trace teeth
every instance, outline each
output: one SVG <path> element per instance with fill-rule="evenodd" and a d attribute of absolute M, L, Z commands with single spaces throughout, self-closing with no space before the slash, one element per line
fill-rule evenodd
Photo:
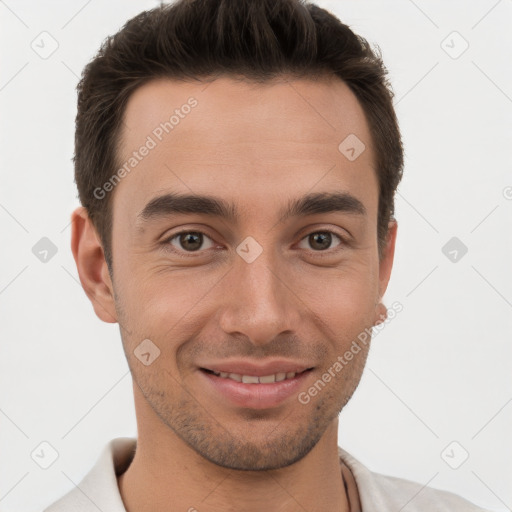
<path fill-rule="evenodd" d="M 259 377 L 255 376 L 242 375 L 242 382 L 245 383 L 259 383 Z"/>
<path fill-rule="evenodd" d="M 222 372 L 214 372 L 213 373 L 218 376 L 224 378 L 229 378 L 238 382 L 249 384 L 264 383 L 268 383 L 279 382 L 288 379 L 294 378 L 297 372 L 286 372 L 288 373 L 281 372 L 265 376 L 259 376 L 243 375 L 234 373 Z"/>

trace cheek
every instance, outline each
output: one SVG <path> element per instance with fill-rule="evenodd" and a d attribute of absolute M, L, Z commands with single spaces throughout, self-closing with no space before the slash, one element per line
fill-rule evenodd
<path fill-rule="evenodd" d="M 130 301 L 131 311 L 135 316 L 149 319 L 153 322 L 166 317 L 169 324 L 174 317 L 184 314 L 188 305 L 195 297 L 199 298 L 200 288 L 193 282 L 171 272 L 159 272 L 141 265 L 130 271 L 125 287 L 125 291 Z"/>
<path fill-rule="evenodd" d="M 123 288 L 123 304 L 125 312 L 127 326 L 132 332 L 133 343 L 137 337 L 154 339 L 161 347 L 163 351 L 171 345 L 178 345 L 180 340 L 186 340 L 197 334 L 200 324 L 197 320 L 204 310 L 208 301 L 209 294 L 214 293 L 215 286 L 219 286 L 219 278 L 207 273 L 172 272 L 168 270 L 164 272 L 141 271 L 126 282 Z"/>
<path fill-rule="evenodd" d="M 374 301 L 367 297 L 353 293 L 349 290 L 345 289 L 329 297 L 329 302 L 325 301 L 321 309 L 317 311 L 325 326 L 324 330 L 325 334 L 337 345 L 337 349 L 341 350 L 345 345 L 349 345 L 362 332 L 373 324 L 374 314 Z"/>
<path fill-rule="evenodd" d="M 372 323 L 375 310 L 375 303 L 378 290 L 378 281 L 375 271 L 369 266 L 358 265 L 348 270 L 346 268 L 339 272 L 333 272 L 328 275 L 328 279 L 323 280 L 315 279 L 310 282 L 308 278 L 302 278 L 302 288 L 303 300 L 311 305 L 317 315 L 330 325 L 346 328 L 350 326 L 366 326 Z"/>

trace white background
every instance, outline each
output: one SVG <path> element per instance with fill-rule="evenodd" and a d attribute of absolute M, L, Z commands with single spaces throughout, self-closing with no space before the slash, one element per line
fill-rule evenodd
<path fill-rule="evenodd" d="M 340 417 L 340 445 L 373 470 L 452 491 L 496 512 L 512 508 L 512 388 L 511 384 L 512 282 L 512 152 L 512 1 L 318 1 L 359 34 L 380 46 L 391 80 L 406 153 L 405 173 L 395 201 L 399 229 L 394 268 L 385 303 L 401 302 L 404 309 L 375 338 L 361 385 Z M 1 0 L 0 5 L 1 80 L 0 227 L 2 236 L 0 294 L 0 511 L 40 510 L 72 488 L 91 469 L 104 445 L 113 437 L 137 436 L 131 382 L 117 325 L 100 322 L 79 283 L 70 248 L 69 214 L 78 204 L 72 165 L 77 78 L 106 35 L 115 33 L 127 19 L 158 4 L 151 0 L 124 1 L 74 0 L 57 2 Z M 47 470 L 37 466 L 30 454 L 45 440 L 58 451 L 59 457 Z M 30 45 L 45 30 L 59 43 L 56 52 L 43 60 Z M 57 254 L 44 264 L 31 251 L 40 238 L 47 237 L 57 246 Z M 466 255 L 452 263 L 441 249 L 455 235 L 469 248 Z M 466 450 L 470 457 L 457 469 L 450 468 L 440 454 L 453 440 L 458 443 L 450 454 L 453 462 Z M 464 40 L 451 32 L 457 31 L 470 47 L 458 57 Z"/>

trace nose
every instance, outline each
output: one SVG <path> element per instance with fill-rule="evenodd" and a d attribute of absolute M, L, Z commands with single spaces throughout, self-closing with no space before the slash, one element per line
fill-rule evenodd
<path fill-rule="evenodd" d="M 255 345 L 264 345 L 270 342 L 277 336 L 285 333 L 289 334 L 299 329 L 301 318 L 301 310 L 304 306 L 294 289 L 293 279 L 289 271 L 284 270 L 284 265 L 277 264 L 273 259 L 270 251 L 263 251 L 255 260 L 250 263 L 241 258 L 235 262 L 232 270 L 227 277 L 225 298 L 221 301 L 220 326 L 228 335 L 240 334 L 244 335 Z"/>

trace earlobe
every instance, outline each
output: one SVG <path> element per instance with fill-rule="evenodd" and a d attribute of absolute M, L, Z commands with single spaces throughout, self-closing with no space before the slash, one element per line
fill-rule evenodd
<path fill-rule="evenodd" d="M 376 305 L 376 309 L 375 311 L 376 313 L 374 322 L 374 326 L 378 325 L 386 320 L 388 315 L 388 311 L 386 306 L 381 302 L 380 302 Z"/>
<path fill-rule="evenodd" d="M 103 321 L 109 323 L 117 323 L 117 318 L 112 284 L 108 271 L 101 242 L 85 208 L 80 206 L 72 214 L 71 222 L 72 228 L 71 247 L 82 287 L 90 300 L 97 316 Z"/>

